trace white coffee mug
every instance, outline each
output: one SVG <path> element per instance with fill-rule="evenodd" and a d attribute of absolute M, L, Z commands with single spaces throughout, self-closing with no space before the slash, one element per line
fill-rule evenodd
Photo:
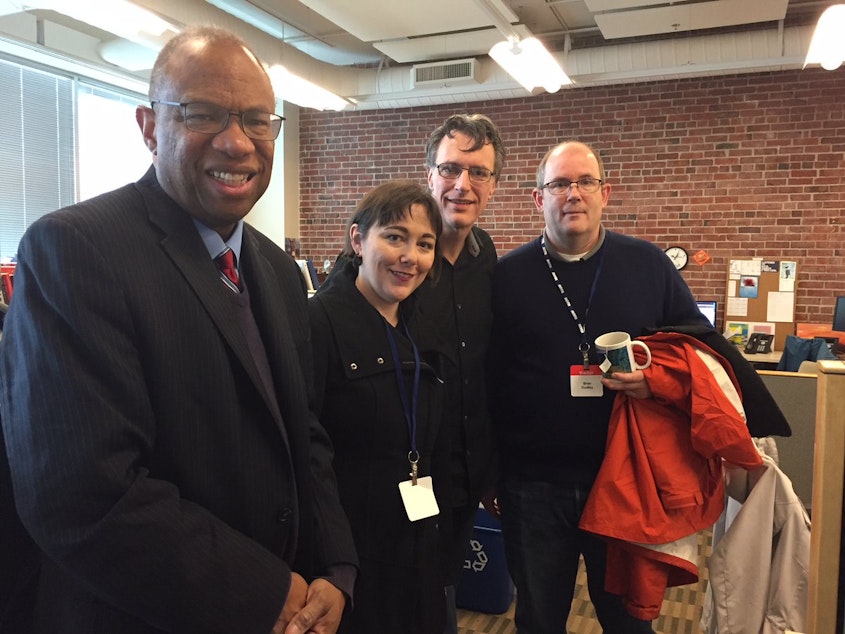
<path fill-rule="evenodd" d="M 651 352 L 647 345 L 640 340 L 632 340 L 628 332 L 616 331 L 603 334 L 595 340 L 595 345 L 598 351 L 605 354 L 606 358 L 599 366 L 606 377 L 615 372 L 628 372 L 649 367 L 651 363 Z M 633 350 L 634 346 L 641 347 L 647 356 L 647 361 L 641 365 L 636 363 Z"/>

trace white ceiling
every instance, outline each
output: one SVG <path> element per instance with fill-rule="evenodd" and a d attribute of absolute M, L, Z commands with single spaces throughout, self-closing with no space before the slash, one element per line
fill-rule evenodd
<path fill-rule="evenodd" d="M 522 37 L 533 33 L 552 51 L 577 86 L 648 80 L 687 75 L 725 74 L 801 67 L 817 17 L 835 0 L 255 0 L 251 4 L 282 21 L 282 37 L 272 37 L 232 17 L 204 0 L 133 0 L 178 25 L 209 21 L 240 31 L 267 62 L 280 63 L 356 103 L 357 108 L 398 107 L 524 96 L 528 94 L 489 60 L 486 52 L 509 31 Z M 78 48 L 65 52 L 86 59 L 91 56 L 80 41 L 97 51 L 97 40 L 108 40 L 114 37 L 50 11 L 28 11 L 25 17 L 7 9 L 0 19 L 0 36 L 33 41 L 51 49 Z M 479 71 L 473 85 L 415 88 L 409 78 L 412 64 L 470 57 L 477 59 Z M 19 4 L 25 0 L 0 0 L 0 17 L 4 3 Z M 44 21 L 60 25 L 52 30 L 43 28 Z M 40 22 L 40 31 L 26 21 Z M 78 30 L 80 38 L 67 37 Z"/>
<path fill-rule="evenodd" d="M 793 20 L 805 23 L 811 18 L 817 18 L 824 6 L 833 3 L 810 0 L 426 0 L 249 0 L 252 4 L 287 23 L 310 38 L 335 48 L 349 51 L 349 62 L 369 61 L 374 53 L 382 52 L 392 61 L 402 63 L 422 62 L 457 57 L 440 41 L 445 39 L 474 55 L 485 55 L 489 49 L 486 40 L 478 37 L 479 33 L 496 26 L 491 10 L 507 20 L 509 24 L 519 24 L 555 49 L 561 47 L 568 35 L 573 40 L 598 38 L 608 41 L 617 39 L 670 34 L 703 32 L 708 29 L 731 27 L 751 27 L 786 20 L 788 12 Z M 424 41 L 409 53 L 398 44 L 420 40 Z M 403 58 L 394 57 L 388 51 L 399 50 Z M 364 58 L 356 59 L 355 53 L 364 53 Z"/>
<path fill-rule="evenodd" d="M 491 19 L 484 3 L 471 0 L 457 0 L 461 9 L 456 11 L 456 0 L 432 0 L 405 2 L 398 2 L 394 0 L 366 0 L 362 2 L 339 2 L 335 0 L 301 0 L 301 4 L 311 9 L 314 13 L 330 21 L 364 42 L 373 42 L 484 28 L 490 26 Z M 490 6 L 513 22 L 519 21 L 519 17 L 499 0 L 490 0 Z M 271 12 L 277 9 L 283 16 L 285 2 L 265 0 L 253 2 Z"/>
<path fill-rule="evenodd" d="M 586 0 L 586 5 L 595 11 L 595 20 L 603 36 L 608 39 L 685 32 L 694 30 L 707 29 L 773 22 L 785 19 L 788 0 L 715 0 L 656 6 L 625 8 L 619 6 L 630 2 L 606 0 Z M 648 4 L 659 4 L 652 0 Z M 642 5 L 642 0 L 635 0 Z"/>

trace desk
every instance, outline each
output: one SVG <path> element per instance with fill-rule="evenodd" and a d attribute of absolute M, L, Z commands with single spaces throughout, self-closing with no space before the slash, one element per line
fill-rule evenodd
<path fill-rule="evenodd" d="M 768 353 L 763 353 L 747 354 L 740 348 L 741 355 L 752 364 L 757 369 L 776 369 L 776 367 L 780 361 L 782 355 L 782 351 L 772 351 Z"/>

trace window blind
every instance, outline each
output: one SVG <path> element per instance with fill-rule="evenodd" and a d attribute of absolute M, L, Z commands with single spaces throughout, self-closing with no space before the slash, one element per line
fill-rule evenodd
<path fill-rule="evenodd" d="M 19 240 L 28 226 L 44 214 L 74 202 L 76 185 L 75 166 L 75 140 L 74 81 L 70 78 L 0 59 L 0 111 L 5 119 L 3 133 L 0 137 L 0 240 L 0 256 L 7 257 L 15 255 Z"/>

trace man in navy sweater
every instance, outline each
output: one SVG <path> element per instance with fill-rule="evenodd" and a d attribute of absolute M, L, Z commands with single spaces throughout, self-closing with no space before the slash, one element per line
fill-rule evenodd
<path fill-rule="evenodd" d="M 551 148 L 539 165 L 533 199 L 545 220 L 544 234 L 501 258 L 495 270 L 493 290 L 494 322 L 490 350 L 492 384 L 489 391 L 500 450 L 500 481 L 498 494 L 508 566 L 517 589 L 516 623 L 520 634 L 545 634 L 564 630 L 572 600 L 579 557 L 583 554 L 587 568 L 589 593 L 604 631 L 618 633 L 652 632 L 650 622 L 637 620 L 626 613 L 620 598 L 604 591 L 606 551 L 603 541 L 578 529 L 579 517 L 603 458 L 610 414 L 615 393 L 621 389 L 640 399 L 651 397 L 642 370 L 602 378 L 598 365 L 604 358 L 595 351 L 593 340 L 607 331 L 625 331 L 637 338 L 646 328 L 705 323 L 685 282 L 666 255 L 652 243 L 605 230 L 600 219 L 612 193 L 599 155 L 585 143 L 568 141 Z"/>

